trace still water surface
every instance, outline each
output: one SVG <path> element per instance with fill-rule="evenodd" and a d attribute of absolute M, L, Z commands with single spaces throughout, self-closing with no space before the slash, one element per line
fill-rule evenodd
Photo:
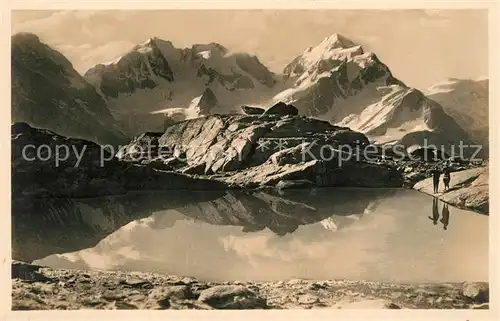
<path fill-rule="evenodd" d="M 488 217 L 452 207 L 416 191 L 400 189 L 342 189 L 327 188 L 314 190 L 291 190 L 281 194 L 274 192 L 206 192 L 202 193 L 184 192 L 179 194 L 159 193 L 81 200 L 46 200 L 34 202 L 31 207 L 14 216 L 13 252 L 21 258 L 28 257 L 36 263 L 54 267 L 88 269 L 109 269 L 151 271 L 214 280 L 275 280 L 293 278 L 326 279 L 341 278 L 396 282 L 437 282 L 441 281 L 488 280 Z M 42 232 L 33 237 L 34 229 L 25 220 L 36 212 L 40 224 L 45 224 Z"/>

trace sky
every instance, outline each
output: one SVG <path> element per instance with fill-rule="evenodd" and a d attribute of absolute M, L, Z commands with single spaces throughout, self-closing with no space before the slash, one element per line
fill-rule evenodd
<path fill-rule="evenodd" d="M 12 34 L 19 32 L 32 32 L 38 35 L 42 41 L 61 52 L 70 60 L 77 71 L 82 73 L 96 64 L 113 60 L 129 50 L 135 45 L 154 37 L 172 41 L 177 48 L 185 48 L 197 43 L 217 42 L 234 52 L 247 52 L 255 55 L 274 72 L 280 73 L 289 62 L 310 46 L 315 46 L 332 33 L 339 33 L 364 47 L 365 51 L 372 51 L 390 68 L 394 76 L 400 79 L 408 85 L 423 90 L 440 81 L 449 77 L 474 79 L 488 77 L 488 16 L 486 10 L 463 10 L 255 10 L 169 10 L 147 11 L 12 11 Z"/>

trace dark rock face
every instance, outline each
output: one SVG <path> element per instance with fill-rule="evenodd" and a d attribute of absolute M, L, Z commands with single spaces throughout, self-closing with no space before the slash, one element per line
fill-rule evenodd
<path fill-rule="evenodd" d="M 247 106 L 241 106 L 242 111 L 246 114 L 249 115 L 259 115 L 264 113 L 265 111 L 263 108 Z"/>
<path fill-rule="evenodd" d="M 265 111 L 264 114 L 269 115 L 278 115 L 283 116 L 288 115 L 293 116 L 298 115 L 298 110 L 295 106 L 286 104 L 282 102 L 279 102 L 274 105 Z"/>
<path fill-rule="evenodd" d="M 217 98 L 213 92 L 210 88 L 207 88 L 203 93 L 198 103 L 199 113 L 199 115 L 206 115 L 210 114 L 211 110 L 216 106 L 218 102 Z"/>
<path fill-rule="evenodd" d="M 489 100 L 489 79 L 480 80 L 462 79 L 456 79 L 452 78 L 445 81 L 446 82 L 439 83 L 431 87 L 426 93 L 428 97 L 442 106 L 447 114 L 448 114 L 470 135 L 472 140 L 482 145 L 484 150 L 484 154 L 488 156 L 489 142 Z"/>
<path fill-rule="evenodd" d="M 24 195 L 64 195 L 77 197 L 115 194 L 133 190 L 210 189 L 222 188 L 225 184 L 204 180 L 199 180 L 180 174 L 162 171 L 134 164 L 122 162 L 112 156 L 110 151 L 92 142 L 84 140 L 67 138 L 50 131 L 33 128 L 26 124 L 13 124 L 12 129 L 11 141 L 12 147 L 12 192 L 14 198 Z M 147 140 L 143 136 L 142 141 Z"/>
<path fill-rule="evenodd" d="M 63 55 L 41 42 L 39 38 L 32 34 L 21 33 L 12 36 L 11 62 L 12 70 L 12 122 L 25 122 L 33 126 L 44 128 L 61 133 L 62 135 L 92 140 L 102 144 L 120 144 L 127 140 L 123 133 L 119 130 L 113 117 L 108 109 L 104 100 L 96 91 L 94 87 L 75 71 L 71 64 Z"/>

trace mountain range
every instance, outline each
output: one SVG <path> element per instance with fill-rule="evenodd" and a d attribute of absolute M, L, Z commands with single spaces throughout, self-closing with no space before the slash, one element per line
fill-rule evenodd
<path fill-rule="evenodd" d="M 64 56 L 42 42 L 33 34 L 22 33 L 12 36 L 12 121 L 21 121 L 69 136 L 93 140 L 99 143 L 115 143 L 147 131 L 163 131 L 167 119 L 177 121 L 210 114 L 243 113 L 240 107 L 244 105 L 266 108 L 280 101 L 295 105 L 300 115 L 318 118 L 365 133 L 373 143 L 383 145 L 400 143 L 408 147 L 428 143 L 448 147 L 461 141 L 465 144 L 478 143 L 488 146 L 488 80 L 477 81 L 452 79 L 436 85 L 423 92 L 408 86 L 393 75 L 389 68 L 373 52 L 366 52 L 362 46 L 337 33 L 327 37 L 317 46 L 307 48 L 287 65 L 280 75 L 273 73 L 254 56 L 244 53 L 235 53 L 217 43 L 196 44 L 188 48 L 177 48 L 170 42 L 155 38 L 149 39 L 113 61 L 96 65 L 80 76 Z"/>

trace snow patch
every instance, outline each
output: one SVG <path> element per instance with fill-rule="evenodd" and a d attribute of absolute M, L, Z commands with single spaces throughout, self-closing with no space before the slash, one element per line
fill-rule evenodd
<path fill-rule="evenodd" d="M 198 55 L 205 59 L 210 59 L 211 55 L 211 52 L 209 51 L 203 51 L 196 54 Z"/>

